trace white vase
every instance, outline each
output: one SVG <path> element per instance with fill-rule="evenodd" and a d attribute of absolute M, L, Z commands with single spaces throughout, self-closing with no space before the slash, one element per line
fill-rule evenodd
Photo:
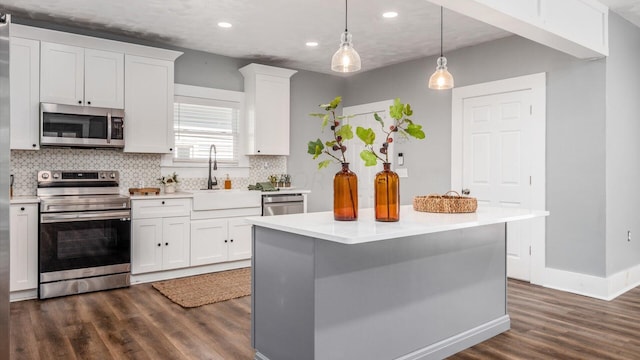
<path fill-rule="evenodd" d="M 175 193 L 176 189 L 176 184 L 174 183 L 170 183 L 172 184 L 166 184 L 164 185 L 165 191 L 165 193 Z"/>

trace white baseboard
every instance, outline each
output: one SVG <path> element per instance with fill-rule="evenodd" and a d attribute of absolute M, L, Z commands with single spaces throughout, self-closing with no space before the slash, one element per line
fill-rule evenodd
<path fill-rule="evenodd" d="M 612 300 L 640 284 L 640 265 L 635 266 L 612 275 L 606 278 L 550 268 L 545 269 L 544 279 L 540 285 L 546 287 L 577 294 L 608 301 Z"/>
<path fill-rule="evenodd" d="M 131 285 L 151 282 L 183 277 L 203 274 L 212 272 L 216 272 L 242 268 L 251 266 L 251 259 L 208 265 L 178 269 L 141 274 L 131 275 Z"/>
<path fill-rule="evenodd" d="M 28 289 L 30 290 L 15 291 L 10 293 L 10 302 L 11 302 L 36 299 L 38 298 L 37 289 Z"/>

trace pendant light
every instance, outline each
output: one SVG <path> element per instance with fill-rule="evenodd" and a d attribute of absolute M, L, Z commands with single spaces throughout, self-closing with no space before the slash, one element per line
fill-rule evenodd
<path fill-rule="evenodd" d="M 454 87 L 454 80 L 452 75 L 448 72 L 447 67 L 447 59 L 443 55 L 443 7 L 441 7 L 440 22 L 441 27 L 440 32 L 441 37 L 440 56 L 437 61 L 437 65 L 436 70 L 430 77 L 428 87 L 432 89 L 450 89 Z"/>
<path fill-rule="evenodd" d="M 352 40 L 352 35 L 348 32 L 347 21 L 347 0 L 345 0 L 345 30 L 341 37 L 341 43 L 339 48 L 332 57 L 331 66 L 331 70 L 338 72 L 354 72 L 361 69 L 361 63 L 360 56 L 353 47 Z"/>

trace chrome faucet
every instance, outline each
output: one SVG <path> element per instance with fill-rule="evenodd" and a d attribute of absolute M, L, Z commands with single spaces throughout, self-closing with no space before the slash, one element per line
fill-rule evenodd
<path fill-rule="evenodd" d="M 213 187 L 218 185 L 217 178 L 214 176 L 212 179 L 212 159 L 211 154 L 212 148 L 214 152 L 213 169 L 213 170 L 217 170 L 217 150 L 214 144 L 211 144 L 209 152 L 209 167 L 208 180 L 207 189 L 211 190 Z"/>

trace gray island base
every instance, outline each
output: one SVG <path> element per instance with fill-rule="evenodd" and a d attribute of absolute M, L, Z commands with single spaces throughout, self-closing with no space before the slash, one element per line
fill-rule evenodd
<path fill-rule="evenodd" d="M 506 221 L 478 221 L 477 215 L 463 225 L 447 230 L 427 230 L 420 234 L 394 237 L 388 230 L 389 226 L 405 229 L 431 221 L 434 217 L 422 218 L 422 214 L 410 216 L 405 225 L 370 224 L 387 235 L 376 238 L 362 221 L 335 226 L 363 226 L 370 235 L 339 239 L 340 228 L 333 235 L 313 234 L 313 225 L 306 226 L 305 221 L 325 221 L 330 226 L 330 214 L 317 213 L 283 216 L 276 220 L 254 220 L 253 235 L 252 344 L 256 351 L 255 358 L 263 360 L 414 359 L 441 359 L 510 329 L 510 321 L 506 307 Z M 291 222 L 292 230 L 286 227 L 287 222 Z"/>

